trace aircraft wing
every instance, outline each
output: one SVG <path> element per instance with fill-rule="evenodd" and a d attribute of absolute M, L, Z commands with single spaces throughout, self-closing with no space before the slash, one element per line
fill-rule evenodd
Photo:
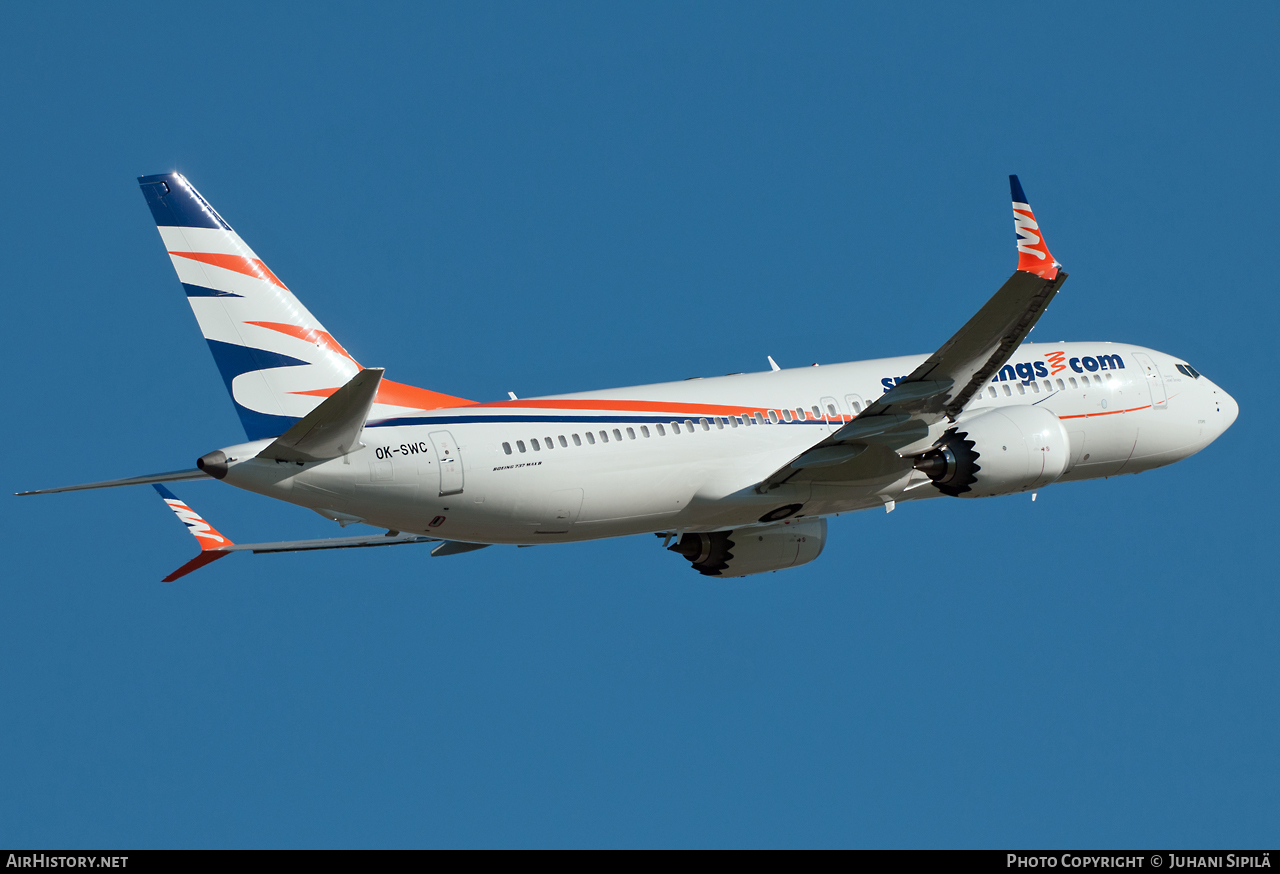
<path fill-rule="evenodd" d="M 849 422 L 761 482 L 757 489 L 762 493 L 785 482 L 819 478 L 829 480 L 858 478 L 855 469 L 861 465 L 875 465 L 885 449 L 867 455 L 866 450 L 873 446 L 895 450 L 927 436 L 929 426 L 945 418 L 953 420 L 969 400 L 999 371 L 1026 337 L 1068 276 L 1050 254 L 1017 176 L 1010 177 L 1019 258 L 1017 270 L 965 325 L 914 371 Z"/>

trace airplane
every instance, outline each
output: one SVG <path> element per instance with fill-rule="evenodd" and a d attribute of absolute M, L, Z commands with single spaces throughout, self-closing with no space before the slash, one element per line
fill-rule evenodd
<path fill-rule="evenodd" d="M 359 365 L 182 174 L 170 173 L 137 179 L 164 244 L 247 435 L 247 442 L 207 452 L 192 469 L 20 493 L 30 495 L 151 483 L 201 544 L 201 554 L 165 578 L 166 583 L 236 551 L 279 552 L 433 543 L 432 556 L 456 555 L 498 544 L 529 545 L 655 534 L 703 576 L 732 578 L 802 566 L 821 555 L 831 516 L 932 498 L 977 498 L 1032 492 L 1053 484 L 1140 473 L 1188 458 L 1222 435 L 1238 416 L 1237 401 L 1184 360 L 1140 345 L 1106 342 L 1024 343 L 1068 276 L 1049 250 L 1017 176 L 1010 176 L 1018 264 L 1010 279 L 934 353 L 783 370 L 769 357 L 770 371 L 530 398 L 479 402 L 388 380 L 382 368 Z M 344 526 L 358 522 L 387 530 L 383 535 L 234 545 L 163 485 L 206 478 L 304 507 Z"/>

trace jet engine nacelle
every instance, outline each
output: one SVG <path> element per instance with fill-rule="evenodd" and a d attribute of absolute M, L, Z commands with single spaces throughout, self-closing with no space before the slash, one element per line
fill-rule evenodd
<path fill-rule="evenodd" d="M 1058 418 L 1042 407 L 1014 406 L 980 414 L 947 431 L 931 450 L 917 458 L 914 466 L 928 475 L 938 489 L 947 495 L 966 498 L 992 496 L 1036 489 L 1054 482 L 1065 472 L 1070 458 L 1069 436 Z"/>
<path fill-rule="evenodd" d="M 800 518 L 768 525 L 721 532 L 685 534 L 669 549 L 687 557 L 695 570 L 704 575 L 722 577 L 738 577 L 795 567 L 811 562 L 819 556 L 825 544 L 827 529 L 825 518 L 809 519 Z"/>

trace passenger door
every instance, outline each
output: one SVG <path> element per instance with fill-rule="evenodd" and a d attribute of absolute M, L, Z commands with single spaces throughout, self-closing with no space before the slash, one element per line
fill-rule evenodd
<path fill-rule="evenodd" d="M 440 475 L 439 496 L 445 496 L 463 492 L 464 480 L 462 461 L 456 442 L 448 431 L 436 431 L 429 435 L 436 452 Z"/>
<path fill-rule="evenodd" d="M 1154 362 L 1148 355 L 1141 353 L 1135 353 L 1134 356 L 1143 368 L 1150 394 L 1151 404 L 1154 409 L 1167 409 L 1167 396 L 1163 378 Z"/>

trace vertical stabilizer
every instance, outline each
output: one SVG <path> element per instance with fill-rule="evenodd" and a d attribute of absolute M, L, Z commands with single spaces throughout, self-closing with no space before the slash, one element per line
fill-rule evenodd
<path fill-rule="evenodd" d="M 179 279 L 250 440 L 279 436 L 316 407 L 323 399 L 353 379 L 362 368 L 228 224 L 180 173 L 142 176 L 138 180 Z M 470 403 L 462 399 L 384 380 L 374 417 L 394 415 L 397 408 L 432 409 Z"/>

